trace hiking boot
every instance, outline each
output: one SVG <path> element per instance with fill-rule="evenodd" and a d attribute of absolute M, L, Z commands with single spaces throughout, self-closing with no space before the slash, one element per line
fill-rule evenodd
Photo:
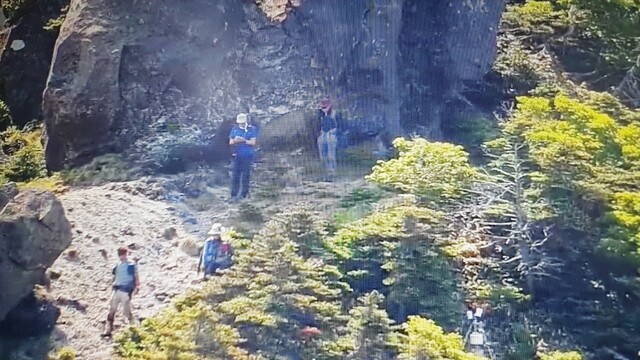
<path fill-rule="evenodd" d="M 239 202 L 240 198 L 239 200 L 239 197 L 235 196 L 233 197 L 232 197 L 227 201 L 230 203 L 235 203 Z"/>
<path fill-rule="evenodd" d="M 108 322 L 106 326 L 105 330 L 101 335 L 104 337 L 111 337 L 113 329 L 113 323 L 109 322 Z"/>

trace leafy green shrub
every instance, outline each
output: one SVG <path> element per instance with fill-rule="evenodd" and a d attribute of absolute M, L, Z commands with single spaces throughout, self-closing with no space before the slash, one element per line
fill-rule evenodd
<path fill-rule="evenodd" d="M 506 359 L 511 360 L 530 359 L 534 359 L 536 354 L 535 345 L 532 334 L 526 327 L 520 324 L 516 324 L 512 326 L 513 342 L 510 347 L 509 351 L 505 356 Z"/>
<path fill-rule="evenodd" d="M 591 50 L 598 52 L 604 63 L 609 64 L 618 69 L 629 69 L 636 60 L 640 43 L 638 32 L 640 25 L 640 3 L 632 0 L 614 0 L 610 1 L 594 0 L 562 0 L 557 2 L 562 5 L 566 11 L 574 14 L 571 23 L 577 29 L 579 34 L 595 41 L 597 45 Z"/>
<path fill-rule="evenodd" d="M 281 194 L 280 188 L 276 186 L 267 184 L 263 184 L 255 191 L 255 197 L 262 200 L 276 201 L 280 198 Z"/>
<path fill-rule="evenodd" d="M 358 204 L 371 204 L 376 202 L 383 198 L 384 194 L 381 190 L 377 189 L 363 188 L 357 188 L 352 190 L 345 196 L 340 200 L 340 206 L 344 208 L 349 208 L 354 206 Z"/>
<path fill-rule="evenodd" d="M 254 223 L 260 223 L 264 221 L 264 218 L 261 209 L 252 204 L 246 203 L 241 203 L 238 208 L 238 212 L 239 218 L 242 221 Z"/>
<path fill-rule="evenodd" d="M 348 208 L 344 208 L 338 209 L 334 212 L 333 219 L 333 225 L 336 230 L 346 225 L 364 217 L 371 213 L 373 209 L 371 205 L 367 204 L 358 204 Z"/>
<path fill-rule="evenodd" d="M 77 355 L 75 350 L 71 348 L 67 347 L 62 347 L 56 351 L 52 359 L 50 360 L 75 360 Z"/>
<path fill-rule="evenodd" d="M 358 247 L 371 248 L 367 245 L 363 247 L 363 244 L 371 244 L 380 241 L 384 242 L 385 239 L 396 240 L 403 237 L 408 236 L 405 227 L 407 218 L 417 219 L 419 221 L 431 222 L 439 217 L 439 213 L 426 208 L 418 207 L 414 205 L 410 205 L 392 206 L 355 221 L 347 224 L 338 230 L 332 237 L 327 240 L 328 249 L 341 258 L 348 259 L 354 256 Z"/>
<path fill-rule="evenodd" d="M 55 18 L 49 19 L 44 27 L 44 30 L 56 32 L 58 32 L 66 19 L 66 14 L 68 11 L 69 7 L 68 5 L 64 7 L 63 7 L 60 12 L 61 12 L 59 16 Z"/>
<path fill-rule="evenodd" d="M 448 143 L 433 142 L 420 138 L 409 140 L 398 138 L 392 143 L 399 153 L 397 158 L 378 163 L 373 169 L 372 173 L 366 177 L 367 180 L 388 187 L 434 200 L 439 199 L 456 198 L 464 195 L 463 191 L 477 175 L 476 170 L 469 164 L 468 155 L 461 146 Z"/>
<path fill-rule="evenodd" d="M 508 27 L 517 29 L 526 33 L 545 34 L 551 34 L 555 32 L 554 28 L 568 25 L 568 21 L 566 12 L 556 8 L 552 2 L 548 1 L 527 0 L 524 4 L 514 5 L 509 5 L 503 16 L 503 21 L 508 24 Z"/>
<path fill-rule="evenodd" d="M 495 71 L 508 81 L 508 85 L 514 89 L 518 93 L 522 93 L 531 89 L 540 83 L 546 81 L 553 81 L 555 76 L 550 58 L 543 53 L 537 53 L 525 47 L 517 37 L 508 34 L 498 37 L 498 54 L 493 66 Z"/>
<path fill-rule="evenodd" d="M 434 321 L 417 316 L 410 316 L 407 322 L 402 325 L 403 333 L 397 338 L 396 343 L 399 350 L 398 360 L 479 360 L 483 358 L 465 352 L 462 338 L 459 334 L 453 333 L 446 334 Z"/>
<path fill-rule="evenodd" d="M 349 350 L 348 359 L 359 360 L 382 360 L 387 359 L 394 334 L 394 330 L 393 321 L 384 309 L 384 296 L 375 290 L 358 298 L 356 306 L 349 311 L 350 318 L 347 324 L 349 334 L 340 340 L 347 343 L 343 346 Z"/>
<path fill-rule="evenodd" d="M 638 257 L 640 227 L 635 223 L 638 212 L 637 180 L 640 176 L 640 146 L 637 141 L 640 129 L 635 123 L 623 126 L 610 115 L 579 100 L 560 93 L 552 99 L 529 97 L 519 98 L 519 106 L 507 129 L 511 133 L 524 136 L 532 159 L 539 168 L 540 175 L 531 179 L 541 183 L 545 189 L 545 195 L 552 197 L 554 210 L 571 223 L 575 221 L 590 221 L 573 217 L 581 211 L 569 198 L 574 194 L 579 194 L 587 200 L 610 208 L 605 219 L 610 227 L 605 247 L 616 254 Z M 620 107 L 612 108 L 610 113 L 632 118 L 632 112 Z M 593 101 L 597 98 L 592 94 L 587 96 Z M 585 226 L 575 222 L 578 227 Z"/>
<path fill-rule="evenodd" d="M 497 312 L 503 311 L 509 311 L 513 309 L 524 310 L 530 306 L 531 295 L 524 293 L 522 289 L 516 287 L 511 285 L 494 285 L 496 286 L 486 285 L 477 289 L 477 293 L 475 294 L 478 300 L 489 300 L 493 310 Z"/>
<path fill-rule="evenodd" d="M 60 194 L 64 193 L 68 189 L 64 181 L 58 172 L 52 175 L 47 177 L 40 177 L 29 181 L 24 183 L 19 183 L 17 187 L 21 190 L 26 189 L 35 189 L 48 191 L 56 194 Z"/>
<path fill-rule="evenodd" d="M 574 351 L 564 352 L 559 351 L 555 351 L 550 353 L 542 353 L 537 355 L 540 360 L 581 360 L 583 359 L 582 355 L 578 352 Z"/>
<path fill-rule="evenodd" d="M 612 210 L 608 215 L 608 219 L 612 225 L 609 231 L 609 237 L 604 241 L 603 246 L 612 253 L 622 257 L 626 257 L 630 256 L 636 259 L 640 259 L 640 192 L 624 192 L 613 195 Z"/>
<path fill-rule="evenodd" d="M 42 132 L 40 128 L 30 132 L 22 132 L 15 127 L 11 127 L 0 134 L 0 146 L 3 156 L 0 163 L 0 177 L 3 181 L 26 182 L 33 179 L 45 176 L 46 172 L 44 157 L 44 151 L 40 140 Z"/>

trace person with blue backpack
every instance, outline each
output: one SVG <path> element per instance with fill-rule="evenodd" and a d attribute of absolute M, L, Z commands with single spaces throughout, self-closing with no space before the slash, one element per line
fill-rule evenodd
<path fill-rule="evenodd" d="M 128 261 L 128 250 L 125 246 L 116 250 L 120 261 L 116 264 L 112 270 L 112 274 L 114 277 L 114 282 L 112 286 L 113 292 L 110 301 L 107 319 L 107 327 L 103 335 L 110 336 L 113 330 L 114 318 L 119 306 L 122 305 L 124 315 L 131 324 L 133 320 L 131 305 L 131 299 L 133 294 L 137 294 L 140 287 L 140 283 L 137 269 L 135 263 Z"/>
<path fill-rule="evenodd" d="M 200 251 L 200 259 L 198 264 L 197 273 L 199 274 L 202 266 L 204 271 L 204 280 L 216 273 L 217 270 L 221 270 L 229 268 L 232 264 L 232 259 L 233 253 L 231 247 L 228 243 L 222 241 L 221 235 L 223 231 L 222 224 L 216 223 L 211 228 L 208 233 L 209 236 Z"/>

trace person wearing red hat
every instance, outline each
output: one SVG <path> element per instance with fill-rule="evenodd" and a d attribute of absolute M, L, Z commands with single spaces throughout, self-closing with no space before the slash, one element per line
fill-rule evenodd
<path fill-rule="evenodd" d="M 317 142 L 320 158 L 326 172 L 327 180 L 331 181 L 335 180 L 337 165 L 336 155 L 337 141 L 337 134 L 340 120 L 337 114 L 333 111 L 330 99 L 325 97 L 320 101 L 318 114 L 319 120 L 319 125 Z"/>

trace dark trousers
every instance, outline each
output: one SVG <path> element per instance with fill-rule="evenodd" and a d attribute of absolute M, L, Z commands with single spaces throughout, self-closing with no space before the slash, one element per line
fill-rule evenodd
<path fill-rule="evenodd" d="M 252 169 L 253 156 L 236 156 L 233 161 L 232 176 L 231 193 L 231 197 L 237 197 L 240 189 L 240 185 L 242 185 L 242 189 L 240 192 L 240 197 L 244 198 L 249 194 L 250 179 L 251 167 Z"/>

